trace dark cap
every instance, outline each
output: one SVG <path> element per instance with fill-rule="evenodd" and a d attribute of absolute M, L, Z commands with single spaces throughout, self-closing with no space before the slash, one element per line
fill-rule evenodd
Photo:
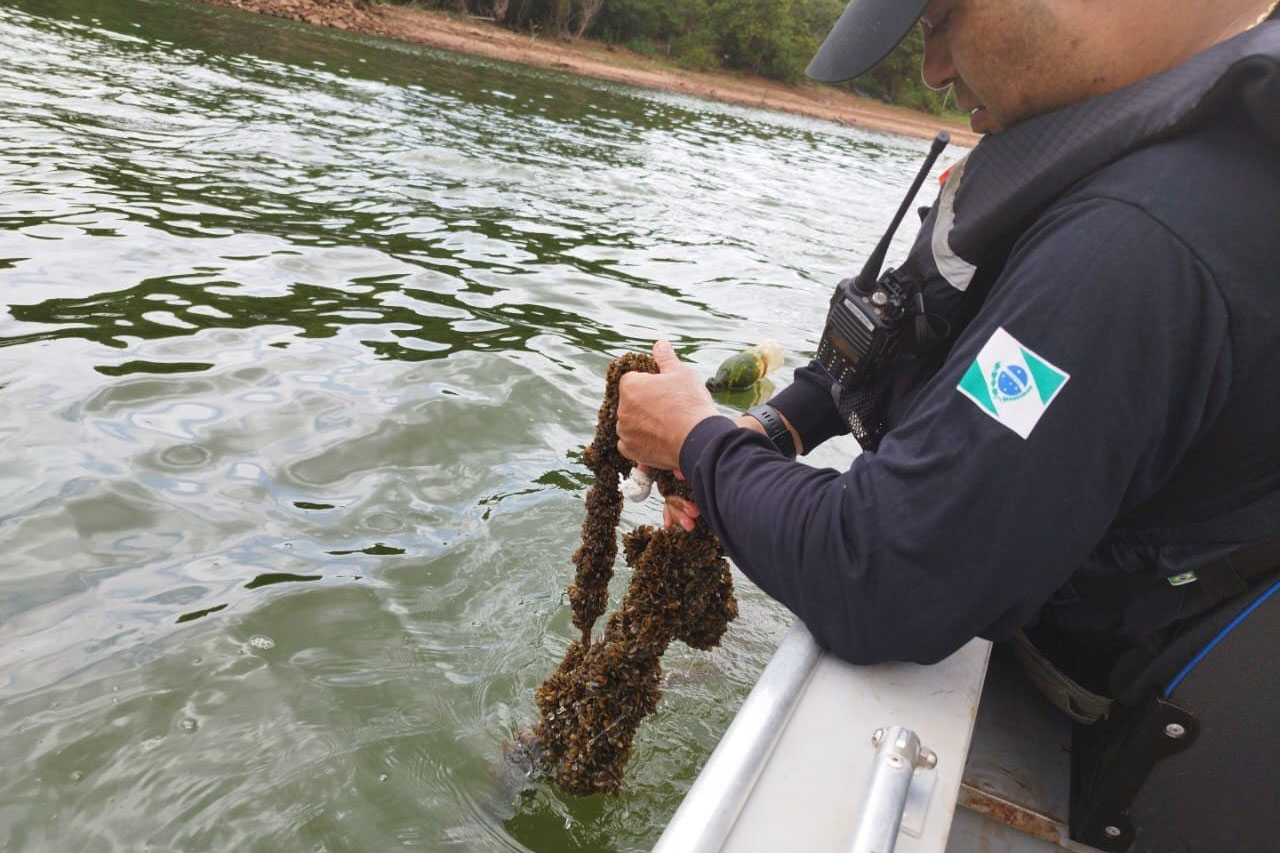
<path fill-rule="evenodd" d="M 906 35 L 928 5 L 929 0 L 851 0 L 839 19 L 808 66 L 807 73 L 810 77 L 821 82 L 831 83 L 843 81 L 866 72 L 887 56 Z"/>

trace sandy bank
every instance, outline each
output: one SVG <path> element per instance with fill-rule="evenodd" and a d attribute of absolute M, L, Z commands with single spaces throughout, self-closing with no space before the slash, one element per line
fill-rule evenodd
<path fill-rule="evenodd" d="M 958 144 L 975 145 L 978 138 L 963 125 L 939 117 L 888 105 L 816 85 L 789 86 L 768 79 L 724 72 L 691 72 L 666 65 L 622 48 L 584 40 L 574 43 L 520 34 L 480 19 L 458 18 L 420 9 L 376 3 L 368 5 L 352 0 L 206 0 L 212 3 L 309 23 L 411 42 L 451 51 L 563 71 L 614 82 L 813 117 L 852 126 L 930 139 L 940 129 L 947 129 Z"/>

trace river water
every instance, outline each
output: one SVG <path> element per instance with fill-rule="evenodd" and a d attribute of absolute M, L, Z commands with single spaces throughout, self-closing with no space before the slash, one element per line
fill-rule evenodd
<path fill-rule="evenodd" d="M 0 848 L 6 851 L 645 850 L 653 844 L 790 620 L 738 574 L 742 615 L 711 655 L 672 646 L 662 708 L 641 728 L 623 796 L 573 799 L 540 784 L 520 791 L 501 773 L 500 746 L 533 721 L 533 693 L 573 636 L 565 596 L 588 478 L 578 453 L 590 437 L 608 360 L 666 335 L 706 374 L 727 354 L 769 336 L 781 340 L 794 367 L 813 349 L 830 284 L 856 266 L 884 226 L 927 143 L 459 57 L 172 0 L 10 0 L 0 15 L 0 397 Z M 845 465 L 854 448 L 839 441 L 817 453 L 818 464 Z M 628 524 L 656 519 L 654 503 L 626 510 Z M 725 399 L 727 414 L 751 399 Z"/>

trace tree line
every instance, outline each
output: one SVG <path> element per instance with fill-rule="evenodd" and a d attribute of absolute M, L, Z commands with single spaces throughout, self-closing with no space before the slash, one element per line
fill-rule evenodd
<path fill-rule="evenodd" d="M 510 28 L 565 39 L 586 37 L 620 45 L 651 57 L 662 57 L 691 70 L 736 69 L 793 84 L 803 80 L 806 65 L 845 6 L 845 0 L 409 0 L 418 5 L 493 19 Z M 943 94 L 924 87 L 919 72 L 924 40 L 916 27 L 901 44 L 878 68 L 840 87 L 866 96 L 939 113 L 946 109 Z"/>

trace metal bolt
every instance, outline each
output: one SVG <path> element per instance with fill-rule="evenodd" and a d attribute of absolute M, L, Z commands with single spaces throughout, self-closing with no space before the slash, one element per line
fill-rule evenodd
<path fill-rule="evenodd" d="M 1176 723 L 1171 723 L 1166 725 L 1164 731 L 1167 736 L 1173 739 L 1180 739 L 1186 735 L 1186 730 L 1183 725 Z"/>
<path fill-rule="evenodd" d="M 883 728 L 879 728 L 873 732 L 872 741 L 873 746 L 878 747 L 886 734 L 886 730 Z"/>
<path fill-rule="evenodd" d="M 932 769 L 936 767 L 938 759 L 936 753 L 932 750 L 925 747 L 922 747 L 919 753 L 917 761 L 918 766 L 924 769 Z"/>
<path fill-rule="evenodd" d="M 1104 828 L 1104 834 L 1111 838 L 1119 838 L 1122 833 L 1118 827 L 1109 825 Z"/>
<path fill-rule="evenodd" d="M 875 291 L 871 296 L 871 302 L 876 305 L 882 306 L 888 303 L 888 295 L 882 291 Z"/>

